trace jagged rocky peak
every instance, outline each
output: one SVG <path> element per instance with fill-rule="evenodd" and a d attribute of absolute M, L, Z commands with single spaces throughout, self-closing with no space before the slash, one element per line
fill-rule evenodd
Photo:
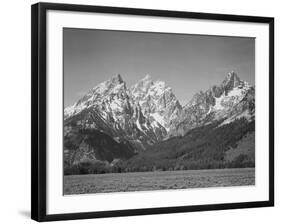
<path fill-rule="evenodd" d="M 208 98 L 209 101 L 210 97 L 217 98 L 221 97 L 224 94 L 226 96 L 232 91 L 238 88 L 238 89 L 242 89 L 246 90 L 252 87 L 246 82 L 240 79 L 236 72 L 232 71 L 233 72 L 229 72 L 220 85 L 215 85 L 213 86 L 205 92 L 200 91 L 199 93 L 195 94 L 192 100 L 190 101 L 197 101 L 197 99 Z M 239 94 L 238 92 L 234 94 Z M 213 99 L 211 102 L 213 103 Z"/>
<path fill-rule="evenodd" d="M 135 146 L 137 150 L 144 150 L 149 145 L 163 138 L 166 134 L 165 128 L 158 122 L 150 122 L 151 119 L 149 114 L 144 114 L 143 105 L 146 100 L 145 96 L 137 99 L 145 99 L 141 102 L 134 97 L 138 94 L 145 94 L 149 91 L 150 87 L 153 83 L 150 77 L 147 76 L 135 86 L 138 86 L 134 95 L 131 90 L 126 88 L 126 83 L 119 73 L 113 77 L 91 89 L 88 93 L 72 106 L 65 108 L 64 113 L 65 124 L 71 127 L 73 121 L 75 122 L 83 128 L 95 129 L 107 134 L 114 138 L 125 139 Z M 157 106 L 152 103 L 155 108 Z M 150 107 L 150 104 L 145 106 Z"/>
<path fill-rule="evenodd" d="M 118 74 L 112 77 L 112 78 L 107 80 L 107 81 L 101 83 L 92 89 L 90 92 L 90 94 L 94 95 L 97 94 L 103 94 L 101 95 L 110 94 L 116 92 L 118 92 L 121 88 L 121 90 L 126 89 L 126 83 L 123 79 L 120 74 Z M 89 94 L 89 93 L 87 94 L 88 96 Z"/>
<path fill-rule="evenodd" d="M 170 87 L 166 85 L 166 83 L 160 80 L 153 81 L 150 75 L 146 75 L 143 79 L 139 80 L 136 84 L 131 87 L 132 97 L 134 99 L 135 103 L 139 104 L 141 108 L 143 113 L 146 117 L 150 118 L 152 122 L 155 121 L 157 122 L 167 130 L 168 130 L 172 121 L 177 117 L 179 113 L 182 108 L 180 104 L 175 95 Z"/>
<path fill-rule="evenodd" d="M 192 128 L 204 125 L 214 121 L 222 120 L 227 118 L 226 122 L 232 121 L 238 118 L 244 117 L 249 121 L 253 119 L 254 104 L 254 87 L 250 85 L 246 82 L 240 79 L 236 73 L 232 71 L 233 72 L 228 73 L 227 75 L 220 85 L 215 85 L 206 91 L 205 92 L 201 91 L 194 95 L 192 99 L 185 105 L 183 111 L 179 117 L 176 123 L 176 129 L 178 129 L 178 133 L 184 133 Z"/>
<path fill-rule="evenodd" d="M 118 75 L 113 76 L 111 79 L 106 81 L 104 85 L 106 86 L 105 90 L 107 90 L 106 88 L 110 89 L 114 89 L 116 90 L 112 92 L 114 92 L 118 91 L 120 89 L 127 89 L 126 84 L 126 83 L 120 74 L 116 74 Z"/>
<path fill-rule="evenodd" d="M 70 107 L 65 108 L 64 112 L 65 128 L 69 130 L 80 128 L 85 129 L 97 130 L 108 135 L 114 139 L 119 139 L 118 142 L 127 141 L 136 151 L 145 150 L 153 144 L 171 136 L 185 134 L 188 130 L 223 119 L 226 123 L 231 122 L 237 118 L 246 117 L 249 121 L 253 119 L 255 106 L 254 97 L 254 87 L 252 87 L 240 79 L 235 72 L 230 72 L 220 84 L 212 87 L 206 91 L 199 91 L 186 106 L 182 107 L 172 90 L 165 82 L 158 80 L 154 81 L 150 75 L 147 75 L 130 88 L 126 88 L 126 83 L 120 74 L 118 74 L 94 87 L 78 101 Z"/>
<path fill-rule="evenodd" d="M 244 83 L 243 82 L 233 70 L 232 72 L 228 73 L 228 74 L 224 80 L 223 79 L 222 86 L 228 91 L 229 91 L 238 86 L 242 84 L 240 83 Z"/>
<path fill-rule="evenodd" d="M 171 90 L 171 88 L 166 85 L 166 83 L 160 80 L 158 80 L 154 81 L 150 75 L 148 73 L 143 79 L 139 80 L 136 84 L 131 87 L 131 91 L 133 95 L 134 98 L 140 98 L 146 96 L 161 95 L 167 90 Z"/>
<path fill-rule="evenodd" d="M 64 118 L 66 119 L 69 117 L 81 112 L 82 111 L 94 105 L 98 105 L 100 106 L 104 104 L 106 102 L 111 101 L 110 99 L 115 95 L 120 98 L 121 97 L 125 99 L 127 98 L 127 92 L 126 83 L 123 79 L 119 73 L 111 78 L 101 83 L 94 87 L 74 104 L 64 109 Z"/>
<path fill-rule="evenodd" d="M 136 84 L 131 87 L 132 94 L 136 96 L 137 97 L 142 97 L 144 93 L 146 93 L 148 89 L 152 84 L 153 86 L 153 82 L 151 77 L 148 73 L 143 79 L 139 80 Z"/>
<path fill-rule="evenodd" d="M 121 75 L 119 74 L 115 75 L 117 76 L 112 77 L 111 81 L 114 83 L 119 84 L 124 83 L 124 81 Z"/>
<path fill-rule="evenodd" d="M 226 99 L 234 102 L 236 97 L 238 101 L 239 100 L 243 97 L 252 86 L 250 85 L 246 82 L 240 79 L 238 75 L 233 70 L 231 73 L 230 71 L 220 85 L 215 85 L 206 91 L 205 92 L 201 91 L 195 94 L 192 99 L 188 104 L 187 106 L 194 105 L 194 103 L 199 104 L 205 103 L 204 104 L 215 106 L 213 105 L 219 102 L 217 101 L 226 101 Z"/>
<path fill-rule="evenodd" d="M 164 93 L 164 91 L 168 90 L 172 90 L 171 89 L 168 85 L 167 87 L 166 83 L 163 81 L 158 80 L 154 82 L 152 87 L 151 88 L 153 91 L 154 89 L 155 94 L 159 94 L 157 95 Z"/>
<path fill-rule="evenodd" d="M 111 93 L 114 89 L 118 90 L 119 89 L 126 89 L 126 83 L 123 79 L 120 74 L 118 74 L 107 80 L 101 83 L 94 87 L 82 98 L 79 101 L 83 100 L 83 98 L 88 97 L 95 95 L 102 95 Z"/>

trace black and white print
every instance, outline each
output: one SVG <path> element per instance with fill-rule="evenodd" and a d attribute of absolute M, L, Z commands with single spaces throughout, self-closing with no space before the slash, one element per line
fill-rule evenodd
<path fill-rule="evenodd" d="M 255 38 L 159 33 L 63 28 L 64 92 L 64 135 L 63 139 L 64 175 L 64 195 L 75 194 L 138 191 L 185 189 L 192 188 L 243 186 L 255 184 Z"/>

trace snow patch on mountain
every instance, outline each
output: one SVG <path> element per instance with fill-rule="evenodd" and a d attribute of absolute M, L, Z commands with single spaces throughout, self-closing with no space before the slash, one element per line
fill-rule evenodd
<path fill-rule="evenodd" d="M 215 105 L 213 107 L 213 110 L 223 110 L 224 108 L 222 105 L 222 103 L 225 97 L 224 95 L 219 96 L 221 97 L 215 98 Z M 212 108 L 212 107 L 210 107 L 210 111 Z"/>
<path fill-rule="evenodd" d="M 163 117 L 164 116 L 162 116 L 157 113 L 153 113 L 149 115 L 152 117 L 160 124 L 164 127 L 165 127 L 165 121 Z"/>

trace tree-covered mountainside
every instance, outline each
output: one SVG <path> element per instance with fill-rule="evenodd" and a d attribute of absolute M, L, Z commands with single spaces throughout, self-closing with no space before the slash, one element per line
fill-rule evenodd
<path fill-rule="evenodd" d="M 254 154 L 254 139 L 255 123 L 254 121 L 249 123 L 246 119 L 242 118 L 240 119 L 228 124 L 220 126 L 221 122 L 216 122 L 208 125 L 193 129 L 182 136 L 174 137 L 162 142 L 160 142 L 152 146 L 146 151 L 134 156 L 125 162 L 118 164 L 126 171 L 140 171 L 163 170 L 201 169 L 232 167 L 252 167 L 255 165 Z M 245 142 L 244 138 L 247 138 L 247 135 L 251 135 L 251 139 Z M 236 150 L 240 153 L 235 154 Z M 243 145 L 239 144 L 244 141 Z"/>
<path fill-rule="evenodd" d="M 240 119 L 228 124 L 220 126 L 223 121 L 212 123 L 212 124 L 196 128 L 191 130 L 183 136 L 173 137 L 165 141 L 160 142 L 152 146 L 145 151 L 134 155 L 128 159 L 119 160 L 113 165 L 106 163 L 100 164 L 100 168 L 99 173 L 112 172 L 132 172 L 153 171 L 162 170 L 160 171 L 173 170 L 204 169 L 231 168 L 246 167 L 255 167 L 255 147 L 254 142 L 255 123 L 254 121 L 249 123 L 246 119 L 242 118 Z M 85 169 L 85 165 L 87 167 L 96 166 L 95 162 L 89 163 L 91 162 L 86 163 L 82 161 L 79 166 Z M 88 173 L 94 173 L 88 168 Z M 126 154 L 129 156 L 133 154 Z"/>
<path fill-rule="evenodd" d="M 89 171 L 78 171 L 74 169 L 82 165 L 88 164 L 96 166 L 104 165 L 101 166 L 112 166 L 119 160 L 117 159 L 124 160 L 131 158 L 134 154 L 134 149 L 129 142 L 124 141 L 122 142 L 118 142 L 108 135 L 97 130 L 85 129 L 80 130 L 72 129 L 64 138 L 64 167 L 67 174 L 77 173 L 78 174 L 91 172 Z M 94 173 L 94 170 L 90 171 Z M 100 171 L 102 172 L 103 167 Z"/>

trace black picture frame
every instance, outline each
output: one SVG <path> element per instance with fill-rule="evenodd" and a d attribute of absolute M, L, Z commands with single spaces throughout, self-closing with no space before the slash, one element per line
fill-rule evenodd
<path fill-rule="evenodd" d="M 143 9 L 81 5 L 46 3 L 38 3 L 32 5 L 31 18 L 31 40 L 32 42 L 31 55 L 32 62 L 31 67 L 31 85 L 32 101 L 31 109 L 32 131 L 31 178 L 31 218 L 37 221 L 71 220 L 78 219 L 94 218 L 126 216 L 171 213 L 216 210 L 246 208 L 263 207 L 274 206 L 274 18 L 270 17 L 263 17 L 219 14 L 200 13 L 177 11 L 171 11 Z M 189 206 L 166 207 L 109 211 L 91 212 L 47 215 L 46 210 L 46 129 L 47 125 L 46 116 L 46 68 L 46 14 L 48 10 L 59 10 L 81 12 L 96 12 L 116 14 L 151 16 L 155 16 L 212 20 L 247 22 L 261 23 L 269 25 L 269 104 L 269 200 L 264 201 L 203 205 Z"/>

